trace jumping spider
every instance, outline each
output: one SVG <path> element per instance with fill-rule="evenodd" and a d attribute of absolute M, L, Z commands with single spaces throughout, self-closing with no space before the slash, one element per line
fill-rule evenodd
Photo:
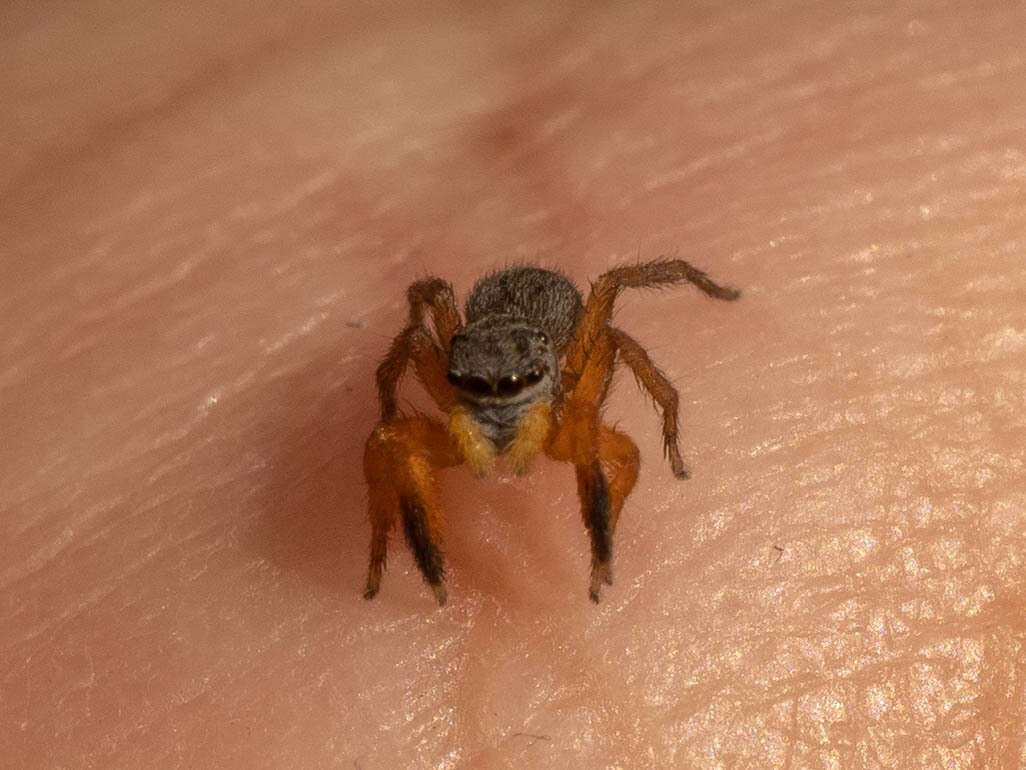
<path fill-rule="evenodd" d="M 491 471 L 497 454 L 508 454 L 516 473 L 524 474 L 539 453 L 574 465 L 584 522 L 591 540 L 590 599 L 598 603 L 602 583 L 611 584 L 612 537 L 623 503 L 636 483 L 640 453 L 631 438 L 600 421 L 600 411 L 608 393 L 616 360 L 625 362 L 662 411 L 664 450 L 677 479 L 690 476 L 678 448 L 678 394 L 638 342 L 610 324 L 614 301 L 622 288 L 659 286 L 689 281 L 711 297 L 736 301 L 740 291 L 718 285 L 684 260 L 661 260 L 611 269 L 594 282 L 587 303 L 566 276 L 538 267 L 517 267 L 492 274 L 477 282 L 465 306 L 466 324 L 461 322 L 450 283 L 431 276 L 408 287 L 409 318 L 405 329 L 395 338 L 376 375 L 382 418 L 367 440 L 364 458 L 372 533 L 365 599 L 377 595 L 386 559 L 388 533 L 398 518 L 417 565 L 441 606 L 446 602 L 441 536 L 444 517 L 434 479 L 436 469 L 467 463 L 477 477 Z M 396 404 L 399 381 L 410 363 L 434 401 L 448 416 L 448 424 L 421 414 L 406 416 Z"/>

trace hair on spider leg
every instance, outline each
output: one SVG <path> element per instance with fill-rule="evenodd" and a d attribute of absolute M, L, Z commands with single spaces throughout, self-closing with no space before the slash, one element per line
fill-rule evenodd
<path fill-rule="evenodd" d="M 520 264 L 488 273 L 475 284 L 460 316 L 451 285 L 438 277 L 422 276 L 406 290 L 410 311 L 406 327 L 393 341 L 376 374 L 382 417 L 366 443 L 363 466 L 370 491 L 372 535 L 366 598 L 376 595 L 385 564 L 388 531 L 399 523 L 419 569 L 441 605 L 446 601 L 441 541 L 444 514 L 437 492 L 436 471 L 467 463 L 477 475 L 488 475 L 496 457 L 508 455 L 518 473 L 527 473 L 538 454 L 575 467 L 583 522 L 591 540 L 590 598 L 598 603 L 602 586 L 612 584 L 613 536 L 620 513 L 637 480 L 641 456 L 635 443 L 602 415 L 618 363 L 629 367 L 640 390 L 652 400 L 662 417 L 663 451 L 678 479 L 690 475 L 679 451 L 679 396 L 675 386 L 652 360 L 647 349 L 614 323 L 617 296 L 626 288 L 663 287 L 688 282 L 715 299 L 736 300 L 741 292 L 715 283 L 702 271 L 679 259 L 659 259 L 611 268 L 592 283 L 587 301 L 563 272 Z M 408 366 L 432 400 L 449 418 L 447 423 L 399 403 L 398 388 Z"/>

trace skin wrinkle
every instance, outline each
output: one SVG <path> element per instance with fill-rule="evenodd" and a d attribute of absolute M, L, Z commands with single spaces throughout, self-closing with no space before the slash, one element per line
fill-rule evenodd
<path fill-rule="evenodd" d="M 978 768 L 1026 766 L 1024 395 L 1024 75 L 1021 8 L 993 1 L 851 8 L 820 3 L 429 6 L 422 10 L 296 5 L 262 13 L 222 0 L 194 19 L 175 7 L 157 19 L 128 3 L 5 8 L 0 128 L 8 168 L 0 216 L 6 280 L 0 282 L 0 386 L 5 407 L 0 457 L 0 652 L 0 754 L 11 767 L 411 767 Z M 635 439 L 643 467 L 616 527 L 616 586 L 597 608 L 583 596 L 589 550 L 570 470 L 539 457 L 523 478 L 503 459 L 484 482 L 462 467 L 440 473 L 450 602 L 432 609 L 400 529 L 393 531 L 387 588 L 371 605 L 361 598 L 369 530 L 359 448 L 377 420 L 373 368 L 405 318 L 404 287 L 427 274 L 449 279 L 461 298 L 487 272 L 534 261 L 561 269 L 581 287 L 608 268 L 665 253 L 686 259 L 745 290 L 742 302 L 724 308 L 693 291 L 626 293 L 614 319 L 680 390 L 681 449 L 693 478 L 678 482 L 661 456 L 661 420 L 621 366 L 604 418 Z M 429 397 L 408 378 L 399 405 L 428 410 Z"/>

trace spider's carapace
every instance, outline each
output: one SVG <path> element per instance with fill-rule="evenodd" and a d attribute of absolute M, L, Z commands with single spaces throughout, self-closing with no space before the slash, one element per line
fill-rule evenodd
<path fill-rule="evenodd" d="M 631 438 L 601 422 L 600 415 L 617 361 L 625 363 L 662 411 L 664 448 L 674 474 L 683 479 L 689 475 L 678 448 L 678 393 L 637 341 L 610 323 L 614 301 L 622 288 L 663 286 L 688 281 L 713 298 L 735 301 L 741 292 L 720 286 L 685 261 L 673 259 L 619 267 L 604 273 L 593 285 L 587 303 L 567 277 L 555 271 L 534 267 L 517 267 L 494 273 L 476 283 L 460 319 L 451 285 L 439 278 L 420 279 L 408 288 L 409 319 L 376 372 L 382 418 L 366 442 L 364 468 L 369 490 L 372 535 L 365 598 L 376 596 L 386 560 L 388 533 L 399 523 L 418 566 L 440 605 L 446 602 L 441 536 L 444 518 L 435 483 L 435 470 L 466 463 L 477 476 L 487 475 L 499 454 L 508 453 L 517 473 L 526 473 L 537 454 L 574 464 L 583 517 L 592 544 L 590 598 L 598 603 L 602 584 L 611 584 L 612 537 L 621 510 L 638 477 L 639 453 Z M 403 415 L 398 406 L 398 384 L 410 364 L 434 401 L 449 418 L 444 422 L 421 414 Z"/>

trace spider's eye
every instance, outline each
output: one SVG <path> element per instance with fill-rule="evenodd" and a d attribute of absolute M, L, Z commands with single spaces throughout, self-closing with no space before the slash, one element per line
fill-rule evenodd
<path fill-rule="evenodd" d="M 519 392 L 525 387 L 525 383 L 524 379 L 517 375 L 510 375 L 504 377 L 499 380 L 497 388 L 499 395 L 506 396 L 513 395 Z"/>
<path fill-rule="evenodd" d="M 527 383 L 532 385 L 537 383 L 543 378 L 543 373 L 540 369 L 536 369 L 531 371 L 525 375 L 525 379 Z"/>
<path fill-rule="evenodd" d="M 460 386 L 466 390 L 477 395 L 489 395 L 492 391 L 492 385 L 485 379 L 478 376 L 470 376 L 461 379 Z"/>
<path fill-rule="evenodd" d="M 447 372 L 447 380 L 453 385 L 457 387 L 461 385 L 462 381 L 462 376 L 458 372 L 452 371 Z"/>

